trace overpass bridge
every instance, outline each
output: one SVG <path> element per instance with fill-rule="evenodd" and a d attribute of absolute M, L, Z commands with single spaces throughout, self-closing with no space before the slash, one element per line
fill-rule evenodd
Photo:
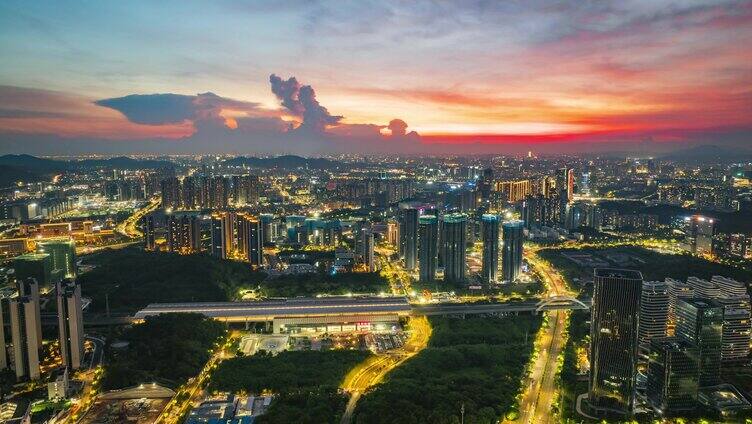
<path fill-rule="evenodd" d="M 582 301 L 575 298 L 560 296 L 550 298 L 538 299 L 523 301 L 514 301 L 499 303 L 453 303 L 418 305 L 412 305 L 412 315 L 436 316 L 471 315 L 497 315 L 527 313 L 538 313 L 550 310 L 585 310 L 589 309 L 591 305 L 591 301 Z"/>
<path fill-rule="evenodd" d="M 287 327 L 302 325 L 324 328 L 329 325 L 354 325 L 356 329 L 368 329 L 371 325 L 397 322 L 400 318 L 412 316 L 462 316 L 485 315 L 511 315 L 523 313 L 535 314 L 550 310 L 588 310 L 593 302 L 564 296 L 555 296 L 522 301 L 425 304 L 410 304 L 406 297 L 344 297 L 283 299 L 255 302 L 214 302 L 190 303 L 151 304 L 134 315 L 116 314 L 109 316 L 101 314 L 84 314 L 84 326 L 124 325 L 143 320 L 147 317 L 167 313 L 197 313 L 229 323 L 270 323 L 276 333 L 282 331 Z M 57 325 L 57 314 L 43 313 L 41 318 L 45 325 Z"/>
<path fill-rule="evenodd" d="M 564 296 L 555 296 L 546 298 L 498 303 L 483 302 L 471 303 L 409 304 L 407 297 L 365 297 L 296 298 L 254 302 L 216 302 L 192 303 L 151 304 L 134 315 L 133 320 L 139 321 L 151 316 L 167 313 L 197 313 L 229 323 L 266 323 L 271 324 L 274 333 L 289 331 L 292 328 L 313 328 L 319 331 L 342 331 L 377 328 L 381 325 L 398 322 L 402 318 L 412 316 L 445 316 L 502 315 L 525 313 L 539 313 L 549 310 L 579 309 L 586 310 L 590 308 L 590 302 Z"/>

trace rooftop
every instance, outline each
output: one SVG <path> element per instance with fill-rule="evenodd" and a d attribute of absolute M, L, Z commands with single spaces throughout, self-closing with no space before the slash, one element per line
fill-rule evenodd
<path fill-rule="evenodd" d="M 408 313 L 411 309 L 406 297 L 355 297 L 339 296 L 320 298 L 298 298 L 274 300 L 255 302 L 217 302 L 195 303 L 175 303 L 151 304 L 135 314 L 135 318 L 139 319 L 164 313 L 200 313 L 208 317 L 218 318 L 244 316 L 282 317 L 289 316 L 313 316 L 378 313 Z"/>
<path fill-rule="evenodd" d="M 594 271 L 596 277 L 608 278 L 637 279 L 642 280 L 642 274 L 638 271 L 625 269 L 607 268 L 596 268 Z"/>

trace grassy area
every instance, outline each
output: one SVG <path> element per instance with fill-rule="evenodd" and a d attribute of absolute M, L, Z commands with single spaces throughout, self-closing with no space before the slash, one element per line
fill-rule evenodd
<path fill-rule="evenodd" d="M 542 258 L 552 263 L 575 288 L 580 287 L 587 283 L 592 282 L 593 272 L 593 266 L 582 266 L 567 258 L 563 254 L 591 255 L 594 259 L 607 263 L 609 267 L 625 268 L 634 269 L 640 271 L 646 281 L 672 278 L 683 280 L 690 276 L 695 276 L 708 279 L 715 275 L 721 275 L 745 281 L 752 281 L 752 272 L 728 265 L 712 262 L 702 258 L 686 254 L 665 254 L 637 246 L 622 246 L 618 247 L 575 249 L 549 249 L 541 250 L 539 254 Z"/>
<path fill-rule="evenodd" d="M 157 381 L 173 387 L 178 386 L 197 374 L 209 359 L 213 349 L 226 334 L 226 328 L 224 324 L 199 314 L 177 313 L 149 317 L 142 323 L 125 330 L 119 338 L 130 343 L 125 351 L 115 351 L 108 349 L 105 371 L 102 380 L 102 385 L 105 390 L 124 388 L 147 382 Z"/>
<path fill-rule="evenodd" d="M 251 393 L 258 394 L 266 390 L 277 394 L 267 413 L 257 419 L 257 423 L 329 423 L 338 422 L 347 402 L 347 396 L 338 391 L 338 386 L 349 370 L 366 359 L 370 353 L 348 350 L 336 350 L 332 351 L 285 351 L 275 356 L 260 354 L 248 357 L 239 357 L 223 361 L 214 372 L 208 390 Z"/>
<path fill-rule="evenodd" d="M 268 297 L 281 297 L 314 296 L 318 294 L 344 295 L 350 293 L 372 293 L 389 292 L 388 280 L 375 271 L 374 273 L 341 273 L 333 275 L 325 273 L 294 275 L 284 275 L 276 278 L 264 280 L 261 284 L 261 294 Z"/>
<path fill-rule="evenodd" d="M 105 311 L 105 296 L 109 295 L 110 308 L 112 312 L 123 312 L 132 313 L 153 302 L 185 302 L 222 301 L 234 299 L 241 288 L 254 288 L 264 278 L 265 274 L 252 271 L 246 263 L 218 259 L 204 254 L 186 256 L 170 253 L 145 251 L 135 248 L 104 251 L 86 258 L 86 262 L 96 266 L 93 270 L 80 276 L 84 296 L 92 298 L 91 310 L 98 312 Z"/>
<path fill-rule="evenodd" d="M 359 424 L 382 423 L 459 423 L 463 405 L 465 423 L 496 423 L 500 417 L 513 409 L 525 367 L 532 353 L 534 336 L 541 323 L 541 316 L 516 316 L 501 318 L 475 318 L 461 319 L 441 318 L 431 319 L 433 331 L 429 346 L 386 377 L 386 381 L 376 386 L 361 399 L 355 412 L 355 422 Z"/>

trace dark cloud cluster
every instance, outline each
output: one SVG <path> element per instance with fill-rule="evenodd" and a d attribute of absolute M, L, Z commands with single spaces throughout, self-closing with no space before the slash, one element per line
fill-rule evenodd
<path fill-rule="evenodd" d="M 320 104 L 312 87 L 300 84 L 294 76 L 284 80 L 274 74 L 270 75 L 271 92 L 280 100 L 281 109 L 266 109 L 258 103 L 243 101 L 225 97 L 209 92 L 192 95 L 170 93 L 150 94 L 136 94 L 94 101 L 69 99 L 70 95 L 59 93 L 41 93 L 22 110 L 3 110 L 0 106 L 0 119 L 9 119 L 17 116 L 31 120 L 57 116 L 58 111 L 80 110 L 83 117 L 101 114 L 105 108 L 119 112 L 129 125 L 136 124 L 139 133 L 128 136 L 134 127 L 123 126 L 121 119 L 108 113 L 112 127 L 102 127 L 97 133 L 86 133 L 86 124 L 82 122 L 80 132 L 73 137 L 90 140 L 105 136 L 103 143 L 107 143 L 107 128 L 118 134 L 116 138 L 133 146 L 165 143 L 165 149 L 205 153 L 214 152 L 240 152 L 318 154 L 354 152 L 373 153 L 416 151 L 421 149 L 420 136 L 413 131 L 408 133 L 408 126 L 403 120 L 393 119 L 386 125 L 366 123 L 343 123 L 343 116 L 332 114 Z M 160 135 L 168 126 L 184 133 L 177 136 Z M 6 97 L 28 98 L 27 92 L 15 93 L 10 89 Z M 54 128 L 41 133 L 50 137 L 56 136 Z M 39 104 L 52 105 L 46 109 L 40 109 Z M 162 141 L 152 140 L 155 134 Z M 27 134 L 39 133 L 31 130 Z M 54 105 L 68 105 L 60 108 Z"/>
<path fill-rule="evenodd" d="M 274 74 L 270 75 L 271 90 L 280 101 L 282 105 L 293 115 L 302 119 L 299 129 L 318 131 L 323 131 L 329 126 L 335 125 L 339 124 L 343 117 L 330 114 L 328 110 L 318 102 L 314 89 L 309 85 L 301 85 L 294 76 L 285 80 Z"/>

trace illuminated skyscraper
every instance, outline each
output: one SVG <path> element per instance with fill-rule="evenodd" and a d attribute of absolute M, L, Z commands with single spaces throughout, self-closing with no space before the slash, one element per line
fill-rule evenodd
<path fill-rule="evenodd" d="M 698 380 L 698 366 L 697 349 L 690 344 L 675 338 L 652 338 L 649 345 L 649 358 L 647 372 L 647 399 L 660 415 L 673 414 L 685 411 L 693 411 L 697 406 Z"/>
<path fill-rule="evenodd" d="M 146 250 L 152 251 L 156 249 L 156 231 L 155 218 L 153 214 L 148 214 L 144 219 L 144 228 L 145 246 Z"/>
<path fill-rule="evenodd" d="M 418 248 L 419 268 L 419 278 L 421 282 L 433 282 L 436 277 L 437 260 L 438 250 L 438 222 L 436 217 L 432 215 L 426 215 L 419 218 L 419 244 Z"/>
<path fill-rule="evenodd" d="M 503 236 L 502 257 L 502 277 L 505 282 L 511 283 L 517 280 L 521 274 L 523 254 L 524 230 L 524 222 L 519 220 L 507 221 L 502 223 Z"/>
<path fill-rule="evenodd" d="M 401 210 L 401 220 L 400 234 L 401 240 L 401 250 L 404 261 L 405 267 L 408 270 L 415 270 L 417 263 L 418 231 L 418 221 L 419 211 L 415 208 L 409 207 Z"/>
<path fill-rule="evenodd" d="M 632 270 L 610 269 L 595 269 L 593 302 L 591 310 L 591 338 L 589 392 L 588 403 L 597 414 L 606 414 L 631 415 L 634 407 L 638 341 L 638 319 L 643 278 L 640 273 Z"/>
<path fill-rule="evenodd" d="M 210 251 L 211 255 L 219 258 L 226 259 L 229 253 L 227 247 L 226 234 L 223 215 L 221 214 L 213 214 L 211 217 L 211 246 Z"/>
<path fill-rule="evenodd" d="M 361 236 L 363 240 L 363 262 L 366 266 L 368 272 L 375 272 L 376 268 L 374 248 L 374 234 L 371 228 L 363 228 L 361 231 Z"/>
<path fill-rule="evenodd" d="M 275 218 L 273 214 L 261 214 L 260 217 L 262 229 L 262 234 L 263 238 L 262 243 L 265 244 L 269 244 L 273 243 L 276 238 L 276 231 Z"/>
<path fill-rule="evenodd" d="M 228 208 L 230 192 L 230 183 L 228 179 L 222 176 L 215 176 L 210 179 L 209 188 L 210 189 L 209 198 L 210 207 L 214 209 L 223 209 Z"/>
<path fill-rule="evenodd" d="M 238 205 L 254 204 L 258 202 L 260 189 L 259 177 L 255 175 L 237 175 L 232 177 L 233 202 Z"/>
<path fill-rule="evenodd" d="M 175 176 L 161 180 L 161 185 L 162 207 L 170 209 L 177 209 L 181 207 L 181 188 L 180 181 Z"/>
<path fill-rule="evenodd" d="M 195 178 L 191 176 L 187 176 L 182 180 L 181 195 L 181 202 L 182 208 L 187 209 L 192 209 L 196 208 L 199 204 L 199 197 L 198 195 L 199 187 Z"/>
<path fill-rule="evenodd" d="M 45 253 L 30 253 L 15 257 L 13 260 L 13 265 L 15 276 L 17 281 L 24 281 L 29 278 L 35 279 L 41 287 L 50 287 L 53 280 L 53 264 L 52 255 Z"/>
<path fill-rule="evenodd" d="M 712 253 L 712 247 L 715 223 L 713 219 L 699 215 L 695 215 L 685 218 L 686 228 L 686 235 L 685 240 L 688 247 L 691 252 L 699 255 Z"/>
<path fill-rule="evenodd" d="M 654 281 L 645 281 L 642 287 L 640 306 L 638 340 L 640 348 L 646 351 L 649 348 L 651 339 L 665 337 L 667 328 L 670 298 L 669 294 L 670 288 L 668 282 Z"/>
<path fill-rule="evenodd" d="M 675 333 L 677 338 L 691 344 L 697 349 L 699 358 L 699 386 L 704 387 L 719 384 L 720 379 L 721 356 L 724 307 L 711 299 L 694 298 L 696 299 L 678 299 L 676 309 L 676 326 Z"/>
<path fill-rule="evenodd" d="M 69 238 L 61 239 L 54 239 L 37 242 L 37 253 L 45 253 L 49 254 L 52 260 L 52 273 L 60 278 L 75 278 L 76 274 L 76 249 L 75 242 Z"/>
<path fill-rule="evenodd" d="M 257 218 L 248 214 L 239 214 L 237 216 L 237 241 L 238 249 L 255 268 L 261 267 L 263 260 L 263 251 L 261 223 Z"/>
<path fill-rule="evenodd" d="M 442 234 L 441 239 L 444 264 L 444 278 L 446 282 L 459 283 L 463 283 L 466 278 L 466 263 L 467 215 L 459 213 L 444 215 L 441 228 Z"/>
<path fill-rule="evenodd" d="M 9 304 L 13 349 L 14 367 L 17 379 L 31 378 L 36 379 L 40 378 L 39 355 L 42 345 L 41 325 L 39 295 L 39 287 L 36 281 L 31 278 L 18 283 L 18 295 L 10 299 Z"/>
<path fill-rule="evenodd" d="M 75 370 L 81 367 L 84 354 L 84 339 L 82 309 L 81 290 L 80 284 L 73 280 L 67 279 L 58 282 L 56 287 L 58 316 L 59 338 L 60 347 L 63 364 L 70 370 Z"/>
<path fill-rule="evenodd" d="M 168 216 L 167 239 L 169 251 L 183 254 L 196 253 L 201 250 L 200 239 L 200 220 L 197 215 L 189 213 L 179 213 Z"/>
<path fill-rule="evenodd" d="M 498 279 L 499 257 L 499 227 L 500 219 L 498 215 L 490 214 L 484 214 L 481 219 L 482 223 L 482 236 L 483 244 L 482 267 L 482 278 L 485 283 L 489 284 L 496 283 Z"/>
<path fill-rule="evenodd" d="M 386 238 L 388 243 L 396 247 L 399 243 L 399 222 L 391 220 L 387 223 L 387 227 Z"/>

